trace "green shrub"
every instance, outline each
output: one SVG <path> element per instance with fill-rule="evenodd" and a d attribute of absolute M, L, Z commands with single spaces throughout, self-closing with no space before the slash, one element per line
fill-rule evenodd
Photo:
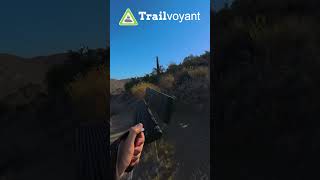
<path fill-rule="evenodd" d="M 142 82 L 154 84 L 157 84 L 159 80 L 159 77 L 156 75 L 152 74 L 148 74 L 144 76 L 139 78 L 131 78 L 124 86 L 125 90 L 128 92 L 130 92 L 133 87 L 138 84 Z"/>
<path fill-rule="evenodd" d="M 187 68 L 189 68 L 201 66 L 209 66 L 210 57 L 210 53 L 209 52 L 205 52 L 203 55 L 199 56 L 195 56 L 191 55 L 185 58 L 183 61 L 182 65 Z"/>
<path fill-rule="evenodd" d="M 159 77 L 155 74 L 149 74 L 145 75 L 145 76 L 141 78 L 141 81 L 155 84 L 158 83 L 159 79 Z"/>
<path fill-rule="evenodd" d="M 174 63 L 171 63 L 170 65 L 169 63 L 166 73 L 169 73 L 174 74 L 180 70 L 181 70 L 181 65 L 178 65 Z"/>
<path fill-rule="evenodd" d="M 125 83 L 124 87 L 127 92 L 129 92 L 130 91 L 132 87 L 141 82 L 141 80 L 137 78 L 132 78 L 126 83 Z"/>

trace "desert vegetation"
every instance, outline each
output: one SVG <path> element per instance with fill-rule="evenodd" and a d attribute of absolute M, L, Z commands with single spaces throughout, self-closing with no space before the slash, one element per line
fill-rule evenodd
<path fill-rule="evenodd" d="M 103 119 L 107 116 L 106 111 L 108 100 L 106 95 L 108 91 L 107 86 L 107 73 L 106 68 L 104 64 L 97 66 L 88 70 L 88 72 L 80 78 L 79 76 L 66 87 L 67 91 L 71 98 L 72 106 L 79 112 L 81 112 L 81 117 L 88 119 Z"/>
<path fill-rule="evenodd" d="M 71 51 L 57 55 L 53 55 L 28 59 L 11 59 L 6 63 L 7 57 L 13 58 L 14 56 L 6 55 L 0 63 L 0 67 L 5 67 L 6 72 L 17 73 L 10 76 L 19 78 L 7 80 L 8 86 L 12 86 L 11 90 L 4 92 L 1 91 L 0 106 L 0 140 L 2 143 L 0 149 L 0 179 L 46 179 L 49 173 L 55 173 L 51 176 L 57 179 L 72 179 L 74 175 L 74 166 L 73 162 L 74 152 L 74 138 L 75 130 L 82 122 L 97 121 L 101 122 L 106 120 L 107 104 L 106 95 L 108 94 L 107 79 L 106 57 L 108 57 L 109 49 L 96 49 L 80 48 L 79 50 Z"/>
<path fill-rule="evenodd" d="M 155 180 L 159 179 L 174 180 L 175 175 L 177 168 L 177 163 L 174 156 L 175 151 L 175 147 L 170 143 L 166 142 L 166 141 L 162 139 L 157 142 L 149 146 L 146 146 L 144 150 L 144 154 L 139 167 L 134 173 L 134 178 L 137 179 L 146 179 Z"/>
<path fill-rule="evenodd" d="M 67 102 L 70 106 L 75 113 L 77 119 L 88 120 L 94 121 L 98 119 L 101 121 L 106 120 L 107 97 L 106 96 L 109 90 L 107 80 L 109 74 L 106 65 L 106 61 L 107 51 L 103 49 L 93 50 L 86 48 L 82 48 L 77 51 L 69 51 L 68 54 L 69 60 L 63 64 L 60 64 L 52 67 L 47 73 L 48 95 L 54 97 L 55 100 L 60 99 Z"/>
<path fill-rule="evenodd" d="M 137 98 L 141 99 L 143 98 L 145 94 L 145 90 L 148 88 L 150 88 L 154 89 L 158 91 L 160 90 L 159 87 L 153 84 L 145 82 L 141 82 L 135 85 L 131 88 L 131 94 Z"/>
<path fill-rule="evenodd" d="M 320 33 L 319 18 L 319 1 L 313 0 L 308 1 L 298 0 L 234 0 L 232 4 L 217 12 L 212 12 L 212 35 L 214 86 L 213 110 L 216 129 L 216 144 L 215 149 L 216 175 L 217 179 L 313 179 L 318 165 L 314 166 L 315 162 L 319 159 L 319 131 L 315 127 L 319 127 L 319 112 L 316 107 L 319 107 L 319 86 L 319 44 Z"/>
<path fill-rule="evenodd" d="M 157 65 L 150 74 L 146 74 L 145 76 L 133 78 L 125 84 L 126 91 L 134 95 L 139 94 L 138 97 L 144 91 L 146 87 L 150 87 L 173 95 L 181 101 L 192 103 L 201 102 L 205 98 L 209 98 L 210 71 L 209 65 L 210 61 L 210 52 L 206 52 L 199 56 L 195 56 L 191 55 L 187 57 L 179 64 L 170 63 L 166 69 L 162 66 L 158 64 L 159 62 L 157 58 Z M 159 70 L 157 71 L 158 66 Z"/>
<path fill-rule="evenodd" d="M 186 57 L 178 64 L 171 63 L 166 68 L 160 64 L 160 57 L 155 60 L 156 67 L 152 69 L 150 73 L 142 77 L 137 77 L 126 80 L 124 87 L 124 91 L 122 95 L 125 97 L 132 97 L 136 99 L 140 99 L 144 97 L 145 89 L 148 87 L 176 97 L 175 111 L 172 118 L 173 123 L 164 127 L 164 137 L 158 141 L 146 146 L 141 159 L 141 163 L 135 168 L 134 179 L 186 179 L 190 178 L 197 179 L 209 179 L 210 175 L 209 170 L 209 110 L 209 97 L 210 92 L 209 88 L 210 82 L 210 52 L 205 52 L 198 56 L 191 55 Z M 195 151 L 203 153 L 197 156 L 192 155 Z M 186 143 L 186 136 L 191 143 Z M 116 103 L 110 105 L 116 107 Z"/>

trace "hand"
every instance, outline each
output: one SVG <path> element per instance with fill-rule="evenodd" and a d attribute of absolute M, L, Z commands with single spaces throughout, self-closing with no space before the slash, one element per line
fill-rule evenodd
<path fill-rule="evenodd" d="M 121 177 L 124 172 L 129 166 L 133 166 L 139 163 L 141 154 L 143 147 L 145 139 L 143 131 L 143 125 L 140 123 L 130 128 L 129 133 L 129 134 L 126 139 L 120 142 L 119 148 L 119 152 L 117 162 L 117 171 L 118 177 Z"/>

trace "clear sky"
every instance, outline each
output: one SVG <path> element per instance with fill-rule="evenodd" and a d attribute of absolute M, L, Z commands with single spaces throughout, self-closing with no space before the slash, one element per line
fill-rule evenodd
<path fill-rule="evenodd" d="M 65 52 L 71 49 L 77 49 L 86 44 L 90 48 L 101 48 L 106 47 L 106 41 L 109 28 L 107 27 L 108 23 L 108 18 L 109 4 L 107 0 L 53 0 L 49 1 L 41 0 L 6 0 L 1 1 L 0 10 L 0 53 L 8 53 L 26 57 L 30 57 L 34 56 Z"/>
<path fill-rule="evenodd" d="M 139 76 L 150 73 L 155 65 L 155 57 L 159 55 L 160 64 L 166 66 L 171 62 L 180 63 L 187 55 L 199 55 L 210 49 L 210 0 L 151 0 L 111 0 L 110 11 L 110 39 L 111 51 L 110 68 L 111 78 L 120 79 Z M 188 13 L 201 12 L 200 21 L 190 21 L 181 23 L 173 21 L 140 21 L 138 11 L 146 11 L 152 13 L 159 13 L 159 11 L 164 11 L 172 13 Z M 122 27 L 118 25 L 121 18 L 127 8 L 130 8 L 140 25 L 132 27 Z"/>

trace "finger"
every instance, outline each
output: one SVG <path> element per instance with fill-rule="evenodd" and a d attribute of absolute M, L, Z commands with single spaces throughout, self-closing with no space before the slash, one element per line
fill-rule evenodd
<path fill-rule="evenodd" d="M 130 166 L 134 166 L 140 162 L 140 158 L 136 160 L 131 162 L 130 165 Z"/>
<path fill-rule="evenodd" d="M 136 138 L 135 145 L 135 146 L 139 146 L 143 144 L 144 144 L 145 140 L 145 137 L 143 132 L 142 132 L 138 134 Z"/>
<path fill-rule="evenodd" d="M 143 146 L 138 146 L 140 147 L 135 147 L 134 152 L 133 156 L 134 155 L 137 155 L 141 153 L 142 152 Z"/>
<path fill-rule="evenodd" d="M 131 143 L 134 143 L 135 141 L 136 136 L 141 132 L 142 132 L 143 128 L 143 125 L 140 123 L 130 128 L 129 133 L 127 140 L 128 141 Z"/>
<path fill-rule="evenodd" d="M 132 163 L 138 161 L 136 160 L 140 159 L 140 154 L 137 156 L 133 156 L 130 162 Z"/>
<path fill-rule="evenodd" d="M 132 158 L 129 164 L 129 165 L 133 165 L 137 164 L 137 161 L 138 163 L 140 158 Z"/>

